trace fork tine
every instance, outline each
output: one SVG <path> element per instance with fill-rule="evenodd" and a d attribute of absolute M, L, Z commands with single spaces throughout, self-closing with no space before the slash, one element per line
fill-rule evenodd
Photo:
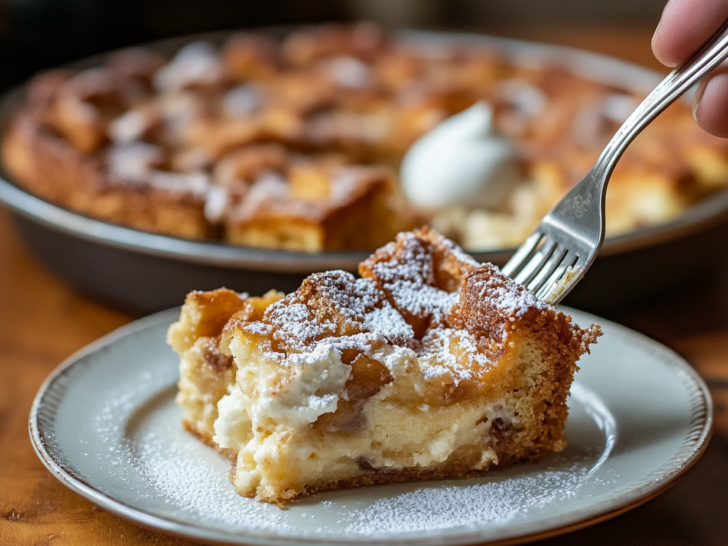
<path fill-rule="evenodd" d="M 527 286 L 527 289 L 536 294 L 543 285 L 555 271 L 564 258 L 568 255 L 568 250 L 564 248 L 560 245 L 556 245 L 555 249 L 548 261 L 543 265 L 538 273 Z"/>
<path fill-rule="evenodd" d="M 551 275 L 538 291 L 534 292 L 536 296 L 547 303 L 552 303 L 553 299 L 548 297 L 558 281 L 562 279 L 569 268 L 574 266 L 579 261 L 579 255 L 568 253 L 568 255 L 564 257 L 559 266 Z M 553 296 L 557 296 L 560 294 L 556 294 Z"/>
<path fill-rule="evenodd" d="M 502 269 L 502 273 L 510 278 L 514 278 L 515 274 L 519 272 L 535 252 L 539 243 L 543 237 L 543 233 L 536 231 L 520 246 L 508 262 Z"/>
<path fill-rule="evenodd" d="M 549 259 L 556 248 L 557 244 L 555 241 L 547 238 L 542 245 L 518 274 L 514 278 L 515 282 L 526 288 L 531 281 L 541 270 L 543 266 Z"/>

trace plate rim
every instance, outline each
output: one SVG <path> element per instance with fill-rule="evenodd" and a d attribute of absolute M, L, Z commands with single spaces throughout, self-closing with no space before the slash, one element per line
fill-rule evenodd
<path fill-rule="evenodd" d="M 29 435 L 35 452 L 48 470 L 68 488 L 104 509 L 127 520 L 160 531 L 182 537 L 223 544 L 256 544 L 263 545 L 318 544 L 371 545 L 396 543 L 401 545 L 448 544 L 487 544 L 491 546 L 513 544 L 560 535 L 612 518 L 652 499 L 676 483 L 700 458 L 707 447 L 713 431 L 713 403 L 706 384 L 691 365 L 676 352 L 644 335 L 618 324 L 575 309 L 560 307 L 567 314 L 576 315 L 576 320 L 592 320 L 599 324 L 607 325 L 621 336 L 641 346 L 659 359 L 663 366 L 690 381 L 682 383 L 689 391 L 690 423 L 682 444 L 672 457 L 651 473 L 640 478 L 637 482 L 618 490 L 614 496 L 591 505 L 550 519 L 551 524 L 528 522 L 516 526 L 524 531 L 484 540 L 483 531 L 471 529 L 445 536 L 392 538 L 388 537 L 354 538 L 284 535 L 262 530 L 246 530 L 236 535 L 246 542 L 236 541 L 229 533 L 182 522 L 151 514 L 103 492 L 74 474 L 62 461 L 56 460 L 48 448 L 48 435 L 55 420 L 55 410 L 62 399 L 64 389 L 58 382 L 77 367 L 85 362 L 85 358 L 122 339 L 177 318 L 179 308 L 169 309 L 132 322 L 115 330 L 80 349 L 67 358 L 45 379 L 34 398 L 29 417 Z M 63 390 L 58 394 L 53 388 Z"/>
<path fill-rule="evenodd" d="M 229 245 L 218 241 L 200 241 L 139 230 L 93 218 L 52 203 L 34 195 L 13 182 L 11 177 L 0 171 L 0 201 L 13 211 L 41 224 L 76 237 L 129 251 L 181 261 L 233 269 L 282 273 L 306 273 L 326 269 L 356 270 L 357 264 L 369 255 L 370 251 L 302 252 Z M 394 34 L 403 41 L 427 41 L 478 44 L 494 47 L 506 56 L 548 59 L 590 79 L 597 81 L 599 72 L 618 73 L 624 81 L 611 83 L 629 89 L 636 90 L 655 85 L 663 76 L 657 71 L 623 59 L 569 46 L 496 36 L 471 32 L 416 30 L 398 29 Z M 728 221 L 728 188 L 704 199 L 670 221 L 606 238 L 599 256 L 606 257 L 679 240 Z M 294 28 L 283 25 L 249 29 L 201 33 L 144 43 L 142 46 L 160 49 L 172 49 L 194 40 L 219 41 L 235 32 L 265 32 L 276 35 Z M 0 96 L 0 140 L 26 85 L 22 84 Z M 501 248 L 472 253 L 479 260 L 505 264 L 516 248 Z M 98 63 L 112 52 L 108 52 L 81 60 L 66 66 L 86 67 Z"/>

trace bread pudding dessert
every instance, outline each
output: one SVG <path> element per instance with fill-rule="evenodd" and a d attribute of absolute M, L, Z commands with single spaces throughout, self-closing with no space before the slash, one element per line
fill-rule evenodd
<path fill-rule="evenodd" d="M 188 294 L 179 321 L 170 327 L 168 340 L 181 357 L 178 403 L 184 409 L 184 427 L 231 459 L 231 479 L 240 495 L 280 504 L 317 491 L 400 481 L 477 476 L 492 467 L 533 460 L 565 447 L 566 400 L 578 360 L 601 333 L 598 325 L 580 329 L 567 315 L 542 302 L 499 272 L 497 266 L 476 263 L 453 243 L 428 228 L 402 234 L 360 264 L 361 279 L 341 270 L 310 275 L 297 291 L 287 296 L 274 291 L 257 298 L 224 289 Z"/>
<path fill-rule="evenodd" d="M 310 251 L 377 248 L 401 231 L 428 223 L 472 251 L 519 245 L 557 201 L 589 169 L 608 140 L 641 98 L 630 91 L 584 79 L 553 64 L 512 59 L 486 45 L 456 40 L 436 41 L 388 34 L 370 23 L 331 25 L 299 29 L 279 39 L 263 32 L 233 35 L 219 48 L 204 42 L 191 42 L 169 59 L 152 49 L 129 49 L 109 55 L 101 66 L 84 70 L 59 70 L 43 73 L 28 83 L 26 98 L 3 139 L 3 161 L 14 179 L 36 195 L 87 215 L 144 230 L 189 238 L 221 240 L 234 244 Z M 671 219 L 702 198 L 728 184 L 728 143 L 703 133 L 693 121 L 688 104 L 677 103 L 655 121 L 629 148 L 613 175 L 607 196 L 607 233 L 614 234 Z M 448 167 L 436 182 L 448 199 L 423 199 L 430 162 L 449 157 L 458 166 L 455 152 L 467 148 L 458 141 L 440 154 L 426 153 L 403 198 L 397 175 L 412 145 L 444 121 L 478 103 L 492 111 L 490 130 L 500 139 L 498 161 L 508 156 L 509 172 L 491 168 L 501 185 L 474 200 L 470 195 L 453 196 L 455 169 Z M 476 162 L 487 150 L 473 154 Z"/>

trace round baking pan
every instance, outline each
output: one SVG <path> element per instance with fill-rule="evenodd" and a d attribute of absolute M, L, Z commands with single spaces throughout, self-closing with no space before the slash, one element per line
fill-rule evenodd
<path fill-rule="evenodd" d="M 0 200 L 7 205 L 20 235 L 32 252 L 45 264 L 81 291 L 112 306 L 137 314 L 146 314 L 180 304 L 188 291 L 213 289 L 222 286 L 256 295 L 273 288 L 288 292 L 296 289 L 304 277 L 313 272 L 334 269 L 356 271 L 357 264 L 370 254 L 360 251 L 307 253 L 241 247 L 206 241 L 195 241 L 144 232 L 95 220 L 37 198 L 15 184 L 0 165 Z M 721 248 L 728 235 L 728 192 L 721 192 L 700 202 L 669 223 L 637 230 L 606 240 L 597 260 L 583 280 L 565 301 L 568 305 L 604 314 L 629 304 L 661 294 L 706 275 L 718 268 L 721 260 L 715 249 Z M 398 39 L 416 42 L 425 48 L 454 43 L 486 45 L 499 52 L 516 64 L 559 65 L 581 76 L 628 90 L 646 92 L 659 82 L 661 76 L 653 71 L 619 60 L 572 48 L 471 34 L 412 31 L 399 31 Z M 221 43 L 231 32 L 196 35 L 153 43 L 148 46 L 170 54 L 186 43 L 197 40 Z M 8 93 L 0 104 L 0 136 L 5 132 L 10 116 L 22 101 L 24 91 L 22 87 Z M 508 260 L 514 249 L 472 253 L 477 260 L 502 265 Z M 74 69 L 99 64 L 103 55 L 74 64 Z M 275 28 L 269 31 L 278 34 L 283 30 Z"/>

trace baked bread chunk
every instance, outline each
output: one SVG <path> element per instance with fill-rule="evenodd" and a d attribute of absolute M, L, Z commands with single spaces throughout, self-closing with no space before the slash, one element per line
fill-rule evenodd
<path fill-rule="evenodd" d="M 182 359 L 178 401 L 184 410 L 184 426 L 233 460 L 232 480 L 239 494 L 279 505 L 316 491 L 408 480 L 474 476 L 491 468 L 531 460 L 566 447 L 563 432 L 568 412 L 566 400 L 578 360 L 601 333 L 598 325 L 580 329 L 567 315 L 543 303 L 488 264 L 478 265 L 449 240 L 427 229 L 403 233 L 360 265 L 361 279 L 340 270 L 314 274 L 288 297 L 272 292 L 261 298 L 251 298 L 226 290 L 188 295 L 179 322 L 170 327 L 169 340 Z"/>

